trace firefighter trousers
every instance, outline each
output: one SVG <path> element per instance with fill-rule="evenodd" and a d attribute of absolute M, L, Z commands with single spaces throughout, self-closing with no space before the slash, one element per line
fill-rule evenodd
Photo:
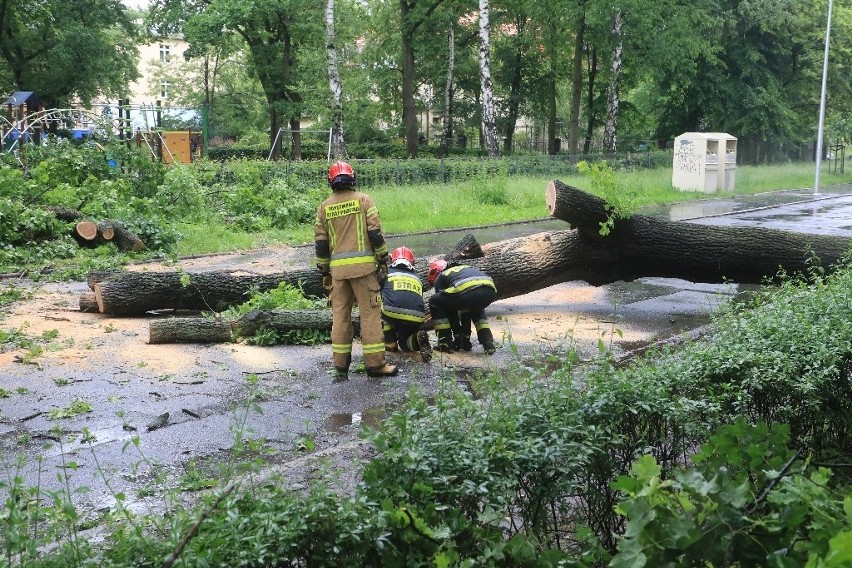
<path fill-rule="evenodd" d="M 493 344 L 493 336 L 484 313 L 486 307 L 490 305 L 496 298 L 496 293 L 493 288 L 486 286 L 478 286 L 456 295 L 446 294 L 434 295 L 430 297 L 429 304 L 431 314 L 439 344 L 453 345 L 453 336 L 467 339 L 468 345 L 471 332 L 471 322 L 475 324 L 479 342 L 484 345 Z"/>
<path fill-rule="evenodd" d="M 385 364 L 385 356 L 380 304 L 380 287 L 373 273 L 364 276 L 346 279 L 333 279 L 330 300 L 333 318 L 331 336 L 333 359 L 333 366 L 339 369 L 348 369 L 351 361 L 353 336 L 352 309 L 354 304 L 359 305 L 362 347 L 365 368 L 380 367 Z"/>

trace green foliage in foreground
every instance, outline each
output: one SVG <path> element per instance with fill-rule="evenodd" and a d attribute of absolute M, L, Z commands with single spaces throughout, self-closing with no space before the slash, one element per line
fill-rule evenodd
<path fill-rule="evenodd" d="M 806 280 L 790 279 L 719 316 L 714 335 L 619 367 L 606 353 L 591 367 L 575 367 L 576 356 L 558 353 L 545 365 L 518 362 L 499 376 L 476 381 L 479 398 L 448 385 L 431 402 L 413 392 L 411 402 L 368 436 L 377 453 L 364 469 L 361 484 L 342 497 L 332 490 L 333 476 L 301 490 L 274 483 L 233 488 L 235 467 L 223 470 L 222 485 L 194 509 L 171 509 L 167 524 L 160 515 L 137 518 L 119 504 L 108 540 L 97 546 L 78 535 L 79 522 L 70 491 L 42 501 L 38 488 L 25 488 L 13 471 L 0 485 L 7 498 L 0 512 L 0 547 L 8 564 L 19 566 L 155 566 L 173 554 L 179 566 L 601 566 L 779 566 L 848 567 L 852 525 L 850 421 L 852 417 L 852 329 L 845 323 L 852 319 L 852 266 L 828 276 L 815 268 Z M 242 471 L 256 471 L 261 465 L 254 460 Z M 248 441 L 239 433 L 235 447 Z"/>

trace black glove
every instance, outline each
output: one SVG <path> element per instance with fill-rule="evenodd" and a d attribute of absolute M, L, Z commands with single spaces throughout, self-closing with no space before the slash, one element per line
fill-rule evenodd
<path fill-rule="evenodd" d="M 379 263 L 378 265 L 377 278 L 380 284 L 384 285 L 388 275 L 388 267 L 387 263 Z"/>

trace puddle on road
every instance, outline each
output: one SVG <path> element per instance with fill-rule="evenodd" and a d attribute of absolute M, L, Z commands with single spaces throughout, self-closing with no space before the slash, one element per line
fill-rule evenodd
<path fill-rule="evenodd" d="M 374 428 L 381 424 L 394 410 L 391 406 L 381 406 L 369 407 L 360 412 L 350 413 L 332 413 L 323 423 L 321 429 L 329 432 L 338 433 L 350 427 L 358 429 L 363 425 Z"/>

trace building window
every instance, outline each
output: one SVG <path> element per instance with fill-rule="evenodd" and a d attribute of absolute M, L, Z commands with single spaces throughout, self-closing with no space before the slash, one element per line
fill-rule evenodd
<path fill-rule="evenodd" d="M 168 81 L 163 81 L 161 84 L 161 91 L 160 95 L 161 99 L 168 99 L 168 90 L 170 85 Z"/>
<path fill-rule="evenodd" d="M 166 44 L 160 44 L 159 48 L 160 50 L 160 62 L 166 63 L 170 61 L 170 45 Z"/>

